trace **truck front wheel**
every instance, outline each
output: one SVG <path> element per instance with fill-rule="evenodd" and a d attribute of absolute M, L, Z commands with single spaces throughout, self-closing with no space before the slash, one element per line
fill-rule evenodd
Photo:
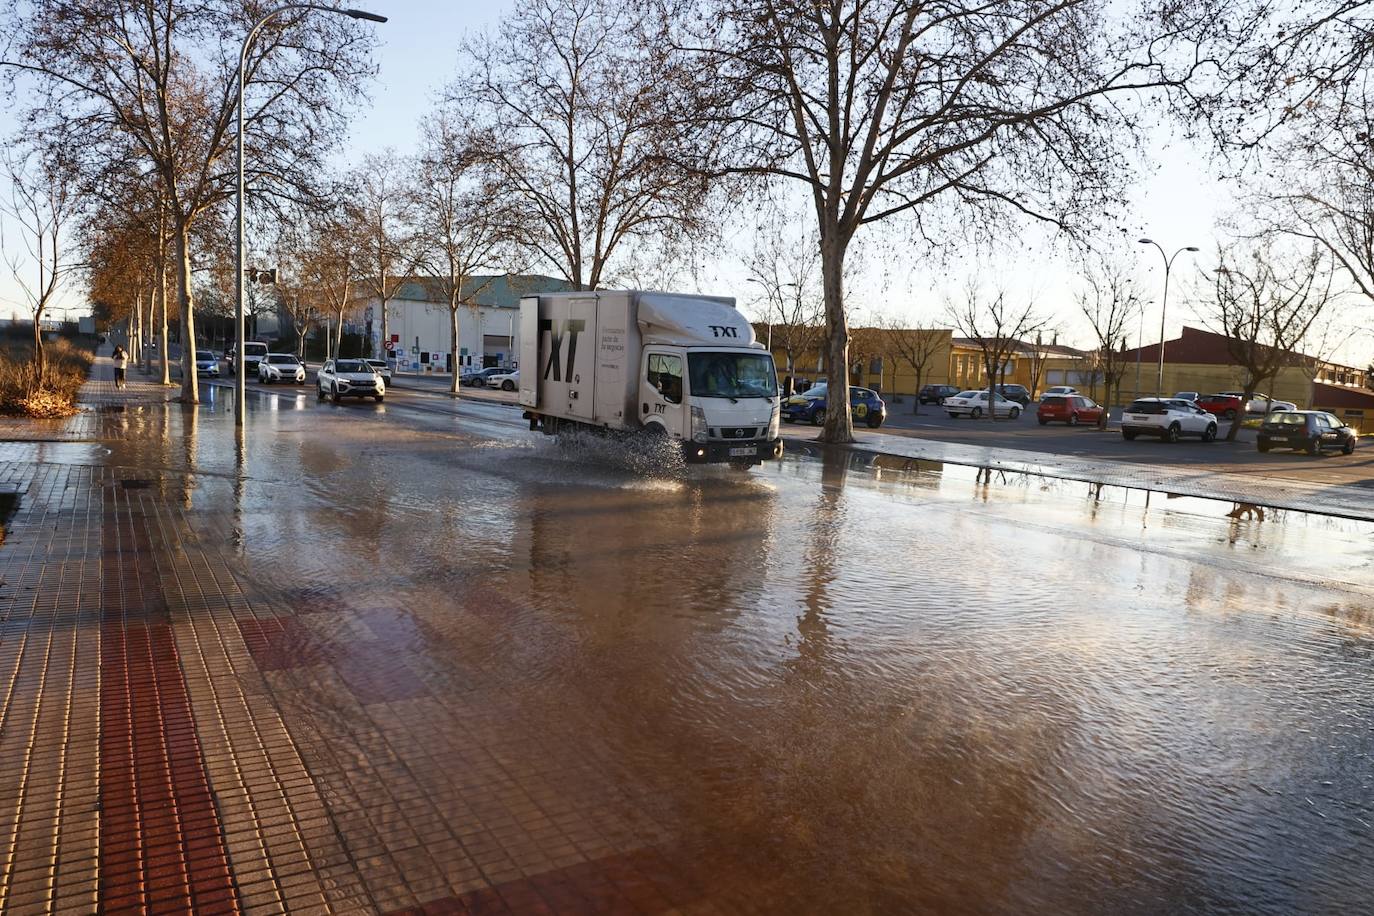
<path fill-rule="evenodd" d="M 826 416 L 826 410 L 823 408 L 819 408 L 812 413 L 811 420 L 812 425 L 816 426 L 820 426 L 824 425 Z"/>

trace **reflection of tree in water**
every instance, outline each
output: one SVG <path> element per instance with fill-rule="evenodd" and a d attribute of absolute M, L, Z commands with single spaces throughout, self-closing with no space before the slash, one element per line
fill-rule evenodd
<path fill-rule="evenodd" d="M 843 519 L 843 494 L 850 458 L 844 453 L 827 450 L 822 456 L 821 481 L 815 512 L 811 520 L 809 544 L 804 554 L 804 585 L 802 614 L 797 620 L 798 642 L 798 661 L 803 670 L 823 660 L 830 651 L 830 630 L 826 617 L 830 607 L 828 588 L 834 580 L 836 558 L 847 550 L 840 542 Z"/>

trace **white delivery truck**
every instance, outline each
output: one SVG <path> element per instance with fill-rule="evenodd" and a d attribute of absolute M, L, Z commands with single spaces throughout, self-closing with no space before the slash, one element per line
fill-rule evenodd
<path fill-rule="evenodd" d="M 746 467 L 781 455 L 779 400 L 774 361 L 730 298 L 645 291 L 600 291 L 544 294 L 521 299 L 519 398 L 531 427 L 552 435 L 575 429 L 663 436 L 679 444 L 689 462 L 727 462 Z"/>

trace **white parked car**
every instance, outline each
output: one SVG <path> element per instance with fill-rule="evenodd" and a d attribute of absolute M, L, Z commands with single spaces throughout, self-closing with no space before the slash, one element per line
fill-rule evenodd
<path fill-rule="evenodd" d="M 1183 391 L 1181 392 L 1176 392 L 1173 396 L 1174 399 L 1192 402 L 1196 402 L 1200 396 L 1200 392 L 1196 391 Z"/>
<path fill-rule="evenodd" d="M 338 359 L 326 361 L 318 374 L 317 395 L 321 400 L 327 396 L 337 404 L 343 397 L 372 397 L 378 402 L 382 402 L 385 394 L 385 382 L 364 359 Z"/>
<path fill-rule="evenodd" d="M 1048 397 L 1055 396 L 1072 396 L 1079 395 L 1078 390 L 1071 386 L 1053 386 L 1045 391 L 1041 396 L 1041 401 Z"/>
<path fill-rule="evenodd" d="M 487 377 L 485 383 L 487 387 L 499 388 L 506 391 L 514 391 L 519 385 L 519 369 L 510 372 L 495 374 Z"/>
<path fill-rule="evenodd" d="M 977 419 L 989 412 L 989 392 L 985 390 L 969 390 L 947 398 L 941 404 L 951 418 L 966 416 Z M 994 394 L 994 416 L 1006 416 L 1014 420 L 1022 413 L 1021 405 L 1004 397 L 1000 394 Z"/>
<path fill-rule="evenodd" d="M 1167 442 L 1177 442 L 1182 435 L 1197 435 L 1205 442 L 1214 441 L 1217 431 L 1217 421 L 1215 416 L 1199 407 L 1195 403 L 1180 399 L 1167 398 L 1140 398 L 1130 404 L 1122 414 L 1122 437 L 1129 441 L 1142 434 L 1157 436 Z"/>
<path fill-rule="evenodd" d="M 265 384 L 280 382 L 302 384 L 306 381 L 305 367 L 294 354 L 268 353 L 259 361 L 257 373 L 259 382 Z"/>
<path fill-rule="evenodd" d="M 392 370 L 387 362 L 383 360 L 367 359 L 366 361 L 382 378 L 385 384 L 389 387 L 392 383 L 393 377 Z"/>
<path fill-rule="evenodd" d="M 1257 393 L 1246 404 L 1246 414 L 1264 414 L 1274 411 L 1297 411 L 1297 405 L 1292 402 L 1280 400 L 1272 400 L 1267 394 Z M 1237 397 L 1243 397 L 1244 392 L 1232 391 L 1221 393 L 1227 395 Z"/>

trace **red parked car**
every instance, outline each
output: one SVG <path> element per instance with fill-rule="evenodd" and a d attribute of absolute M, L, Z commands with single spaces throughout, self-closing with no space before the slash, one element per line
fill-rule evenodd
<path fill-rule="evenodd" d="M 1236 418 L 1242 411 L 1241 397 L 1235 395 L 1221 394 L 1208 394 L 1198 398 L 1195 402 L 1202 409 L 1224 419 L 1231 420 Z"/>
<path fill-rule="evenodd" d="M 1051 421 L 1064 422 L 1070 425 L 1093 424 L 1098 423 L 1105 409 L 1087 397 L 1076 395 L 1047 395 L 1038 403 L 1037 418 L 1040 425 L 1045 425 Z"/>

